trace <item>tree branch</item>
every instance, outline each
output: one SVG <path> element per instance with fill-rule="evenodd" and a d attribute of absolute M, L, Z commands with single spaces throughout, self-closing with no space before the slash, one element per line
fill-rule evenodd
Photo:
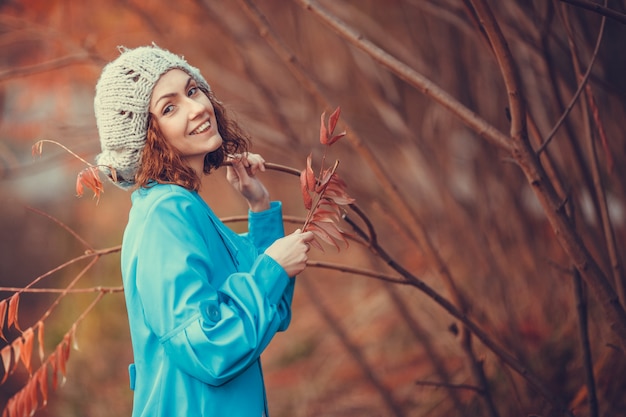
<path fill-rule="evenodd" d="M 519 91 L 513 62 L 507 45 L 485 1 L 481 0 L 471 0 L 482 21 L 487 23 L 484 27 L 488 35 L 498 59 L 512 104 L 516 104 L 516 110 L 511 112 L 512 119 L 520 117 L 524 120 L 512 120 L 512 130 L 514 143 L 512 155 L 524 173 L 528 182 L 543 208 L 559 242 L 596 296 L 601 305 L 609 323 L 610 327 L 619 338 L 622 346 L 626 348 L 626 313 L 620 302 L 616 293 L 606 276 L 577 233 L 566 213 L 560 209 L 561 202 L 552 184 L 548 179 L 537 157 L 530 147 L 526 136 L 522 101 L 511 94 Z"/>
<path fill-rule="evenodd" d="M 363 51 L 376 61 L 400 78 L 420 91 L 426 96 L 431 98 L 450 111 L 475 132 L 502 150 L 510 151 L 511 145 L 509 138 L 478 115 L 473 112 L 444 90 L 427 78 L 374 44 L 344 22 L 322 9 L 316 2 L 309 0 L 297 0 L 305 9 L 311 12 L 343 38 L 354 46 Z"/>
<path fill-rule="evenodd" d="M 560 0 L 561 2 L 566 3 L 585 9 L 589 10 L 612 19 L 617 21 L 623 24 L 626 24 L 626 15 L 619 12 L 615 10 L 588 0 Z"/>

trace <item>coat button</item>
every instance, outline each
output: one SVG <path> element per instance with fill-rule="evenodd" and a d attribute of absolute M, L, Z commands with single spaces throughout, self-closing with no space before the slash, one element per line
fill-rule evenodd
<path fill-rule="evenodd" d="M 208 307 L 208 315 L 211 320 L 215 321 L 219 321 L 220 317 L 220 313 L 217 307 L 215 306 L 212 306 Z"/>

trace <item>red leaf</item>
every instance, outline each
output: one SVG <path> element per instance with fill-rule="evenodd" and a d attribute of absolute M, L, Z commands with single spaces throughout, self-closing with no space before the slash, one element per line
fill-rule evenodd
<path fill-rule="evenodd" d="M 7 321 L 7 329 L 14 325 L 17 330 L 21 331 L 18 324 L 18 320 L 19 298 L 19 293 L 16 293 L 10 298 L 9 303 Z"/>
<path fill-rule="evenodd" d="M 48 399 L 48 385 L 47 370 L 47 366 L 43 366 L 36 372 L 36 378 L 42 398 L 42 406 L 46 406 Z"/>
<path fill-rule="evenodd" d="M 17 367 L 19 363 L 19 359 L 21 356 L 21 351 L 23 343 L 23 342 L 22 338 L 16 338 L 11 344 L 11 345 L 13 349 L 13 356 L 14 360 L 13 365 L 11 372 L 12 373 L 14 372 Z"/>
<path fill-rule="evenodd" d="M 39 353 L 39 357 L 42 363 L 43 361 L 45 356 L 44 349 L 44 323 L 45 322 L 41 321 L 38 324 L 38 337 Z"/>
<path fill-rule="evenodd" d="M 332 210 L 321 208 L 324 207 L 330 207 L 330 204 L 320 204 L 320 205 L 313 215 L 313 220 L 324 219 L 328 219 L 328 221 L 339 222 L 340 220 L 340 214 L 338 208 Z M 333 208 L 337 207 L 335 204 Z"/>
<path fill-rule="evenodd" d="M 330 180 L 323 197 L 330 199 L 336 203 L 340 205 L 347 205 L 353 203 L 355 200 L 349 196 L 346 190 L 346 183 L 335 173 Z"/>
<path fill-rule="evenodd" d="M 0 384 L 3 384 L 11 373 L 11 355 L 13 350 L 11 345 L 8 345 L 0 350 L 0 356 L 2 360 L 4 372 L 3 378 L 0 382 Z"/>
<path fill-rule="evenodd" d="M 308 243 L 312 244 L 310 245 L 318 249 L 323 252 L 325 252 L 323 247 L 315 238 Z"/>
<path fill-rule="evenodd" d="M 345 237 L 343 232 L 335 222 L 322 221 L 320 222 L 315 222 L 315 225 L 322 229 L 330 236 L 336 241 L 343 242 L 347 247 L 349 244 Z M 335 241 L 334 244 L 339 251 L 339 248 Z"/>
<path fill-rule="evenodd" d="M 3 329 L 4 329 L 6 314 L 8 306 L 8 302 L 5 298 L 4 300 L 0 301 L 0 336 L 3 340 L 7 341 L 7 340 L 4 335 Z"/>
<path fill-rule="evenodd" d="M 324 194 L 324 198 L 328 199 L 339 205 L 345 206 L 346 205 L 352 204 L 355 200 L 352 198 L 344 194 L 335 193 L 334 191 L 330 190 Z"/>
<path fill-rule="evenodd" d="M 104 190 L 103 185 L 99 177 L 98 169 L 92 166 L 84 169 L 77 175 L 76 192 L 78 197 L 82 196 L 84 191 L 84 187 L 91 189 L 94 194 L 94 198 L 96 198 L 99 202 L 100 195 Z"/>
<path fill-rule="evenodd" d="M 52 353 L 51 353 L 48 359 L 48 361 L 51 365 L 52 371 L 52 388 L 56 390 L 58 382 L 58 366 L 57 353 L 56 351 Z"/>
<path fill-rule="evenodd" d="M 325 113 L 324 111 L 321 115 L 320 137 L 320 143 L 325 146 L 328 141 L 328 131 L 325 124 Z"/>
<path fill-rule="evenodd" d="M 339 249 L 338 245 L 335 242 L 331 236 L 322 228 L 320 228 L 318 223 L 310 223 L 310 227 L 307 229 L 310 230 L 317 237 L 318 237 L 325 242 L 336 247 L 338 249 Z"/>
<path fill-rule="evenodd" d="M 24 387 L 25 393 L 25 406 L 26 410 L 28 416 L 33 416 L 38 408 L 39 403 L 38 402 L 38 385 L 36 379 L 30 379 L 26 386 Z"/>
<path fill-rule="evenodd" d="M 22 336 L 23 340 L 23 343 L 20 357 L 22 362 L 30 375 L 32 375 L 32 369 L 31 364 L 32 352 L 34 344 L 34 335 L 33 328 L 31 327 L 24 332 Z"/>
<path fill-rule="evenodd" d="M 342 109 L 338 106 L 333 113 L 329 116 L 328 133 L 330 135 L 332 135 L 335 129 L 340 116 L 341 110 Z M 332 143 L 328 143 L 329 145 Z"/>
<path fill-rule="evenodd" d="M 64 353 L 64 348 L 65 342 L 62 342 L 62 343 L 58 345 L 56 358 L 57 360 L 57 368 L 58 370 L 62 375 L 64 378 L 66 375 L 66 362 Z"/>
<path fill-rule="evenodd" d="M 333 175 L 332 168 L 327 168 L 329 169 L 324 170 L 322 174 L 322 178 L 321 178 L 319 183 L 315 189 L 316 193 L 321 193 L 331 179 Z"/>
<path fill-rule="evenodd" d="M 333 144 L 346 135 L 347 133 L 348 132 L 344 131 L 343 132 L 337 135 L 332 136 L 328 141 L 327 144 L 329 146 Z"/>
<path fill-rule="evenodd" d="M 59 363 L 59 367 L 63 375 L 66 376 L 66 365 L 69 358 L 70 354 L 72 339 L 72 333 L 67 333 L 64 337 L 62 342 L 57 349 L 59 353 L 58 357 L 60 361 Z"/>
<path fill-rule="evenodd" d="M 312 199 L 309 193 L 307 185 L 306 174 L 306 170 L 302 170 L 300 175 L 301 191 L 305 208 L 308 210 L 310 210 L 312 206 Z"/>
<path fill-rule="evenodd" d="M 312 191 L 315 189 L 316 180 L 314 172 L 312 168 L 312 154 L 310 153 L 307 158 L 306 175 L 307 190 Z"/>
<path fill-rule="evenodd" d="M 43 143 L 42 141 L 38 141 L 32 146 L 31 151 L 33 157 L 38 157 L 42 155 L 42 151 Z"/>

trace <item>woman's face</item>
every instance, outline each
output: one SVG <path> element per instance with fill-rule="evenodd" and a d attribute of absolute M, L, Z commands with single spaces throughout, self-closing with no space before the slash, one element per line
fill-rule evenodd
<path fill-rule="evenodd" d="M 220 148 L 222 141 L 218 128 L 213 106 L 208 97 L 199 88 L 195 80 L 182 70 L 172 69 L 160 77 L 153 90 L 150 105 L 150 112 L 157 122 L 164 139 L 169 142 L 196 171 L 202 172 L 205 155 Z"/>

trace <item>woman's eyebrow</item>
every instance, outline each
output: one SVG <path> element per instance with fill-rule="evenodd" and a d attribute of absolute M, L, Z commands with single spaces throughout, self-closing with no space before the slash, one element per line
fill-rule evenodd
<path fill-rule="evenodd" d="M 167 93 L 158 98 L 154 105 L 154 107 L 157 107 L 158 103 L 162 100 L 164 99 L 173 97 L 177 95 L 179 93 L 175 92 L 171 92 L 173 93 Z M 186 91 L 188 88 L 193 79 L 192 77 L 189 77 L 186 82 L 184 90 Z"/>

